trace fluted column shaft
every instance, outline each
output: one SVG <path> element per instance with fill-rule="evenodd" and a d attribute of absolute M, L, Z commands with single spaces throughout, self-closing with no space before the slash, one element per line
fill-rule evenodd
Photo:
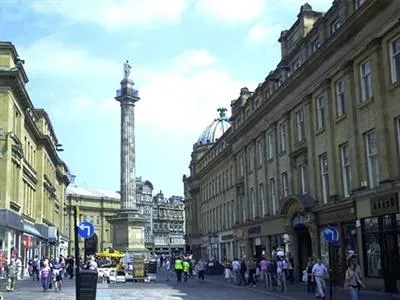
<path fill-rule="evenodd" d="M 134 113 L 134 102 L 130 99 L 122 99 L 121 102 L 121 166 L 120 182 L 121 204 L 121 209 L 136 209 L 136 177 L 135 154 L 135 136 Z"/>

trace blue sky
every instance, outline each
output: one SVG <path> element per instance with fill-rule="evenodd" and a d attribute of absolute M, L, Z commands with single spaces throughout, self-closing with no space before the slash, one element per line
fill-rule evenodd
<path fill-rule="evenodd" d="M 295 20 L 303 1 L 295 0 L 165 0 L 91 1 L 87 0 L 73 1 L 14 1 L 2 0 L 0 38 L 14 43 L 25 64 L 30 81 L 27 88 L 35 106 L 45 108 L 49 113 L 58 137 L 65 150 L 61 155 L 76 176 L 76 183 L 87 187 L 119 190 L 119 113 L 119 104 L 113 98 L 123 76 L 122 65 L 127 58 L 132 64 L 132 76 L 142 99 L 136 104 L 136 151 L 137 175 L 152 182 L 156 191 L 161 190 L 167 195 L 183 195 L 182 175 L 187 174 L 192 147 L 203 130 L 217 115 L 216 109 L 221 106 L 230 109 L 230 101 L 238 96 L 241 87 L 246 86 L 253 90 L 280 61 L 280 46 L 277 40 L 282 29 L 289 29 Z M 330 7 L 332 0 L 309 0 L 315 10 L 325 11 Z"/>

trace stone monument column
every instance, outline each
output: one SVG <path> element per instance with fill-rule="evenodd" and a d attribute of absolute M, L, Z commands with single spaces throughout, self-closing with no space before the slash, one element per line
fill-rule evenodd
<path fill-rule="evenodd" d="M 121 134 L 120 171 L 120 199 L 121 209 L 117 214 L 108 218 L 108 220 L 112 226 L 113 234 L 113 247 L 116 249 L 137 257 L 146 255 L 149 251 L 145 248 L 144 227 L 146 220 L 137 210 L 136 203 L 136 176 L 135 153 L 135 136 L 134 111 L 135 103 L 139 100 L 138 91 L 133 88 L 134 83 L 130 77 L 131 67 L 127 60 L 124 65 L 124 77 L 120 83 L 121 87 L 117 92 L 115 99 L 120 102 L 121 110 L 121 126 L 120 130 Z"/>

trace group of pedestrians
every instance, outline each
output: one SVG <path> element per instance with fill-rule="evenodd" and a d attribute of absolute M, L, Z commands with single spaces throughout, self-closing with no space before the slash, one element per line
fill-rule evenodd
<path fill-rule="evenodd" d="M 176 274 L 176 278 L 177 282 L 188 282 L 189 278 L 193 278 L 196 277 L 200 280 L 204 281 L 207 262 L 203 259 L 200 259 L 196 264 L 196 262 L 191 255 L 187 256 L 179 255 L 181 256 L 165 257 L 160 258 L 160 267 L 164 269 L 166 276 L 165 280 L 169 282 L 169 275 L 172 270 Z"/>
<path fill-rule="evenodd" d="M 230 279 L 236 285 L 240 285 L 256 287 L 257 283 L 263 284 L 265 288 L 269 288 L 275 291 L 283 292 L 286 291 L 286 282 L 294 283 L 293 270 L 293 261 L 291 257 L 282 256 L 278 256 L 268 259 L 264 256 L 260 258 L 246 258 L 246 255 L 241 259 L 236 258 L 231 262 L 225 262 L 225 278 Z"/>

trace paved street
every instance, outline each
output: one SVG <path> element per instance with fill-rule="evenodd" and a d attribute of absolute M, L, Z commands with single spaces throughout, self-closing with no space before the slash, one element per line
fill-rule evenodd
<path fill-rule="evenodd" d="M 219 276 L 210 276 L 203 282 L 196 279 L 192 279 L 187 283 L 176 283 L 175 278 L 171 276 L 171 281 L 166 282 L 162 273 L 159 283 L 144 283 L 106 284 L 99 284 L 98 287 L 96 300 L 130 300 L 134 299 L 169 300 L 195 300 L 214 299 L 223 300 L 227 299 L 232 300 L 236 299 L 269 300 L 310 300 L 316 298 L 311 294 L 307 294 L 304 290 L 304 286 L 300 285 L 288 286 L 288 292 L 284 294 L 278 294 L 270 292 L 262 287 L 248 287 L 234 286 Z M 34 283 L 30 280 L 18 281 L 17 289 L 13 292 L 3 292 L 4 300 L 31 300 L 39 298 L 45 300 L 75 300 L 74 281 L 68 280 L 64 280 L 64 289 L 60 292 L 55 292 L 51 289 L 48 293 L 43 293 L 39 283 Z M 363 300 L 386 300 L 395 299 L 388 295 L 364 292 L 362 295 Z M 334 295 L 334 300 L 343 300 L 347 298 L 346 292 L 341 289 L 336 289 Z M 4 291 L 6 285 L 0 283 L 1 290 Z"/>

